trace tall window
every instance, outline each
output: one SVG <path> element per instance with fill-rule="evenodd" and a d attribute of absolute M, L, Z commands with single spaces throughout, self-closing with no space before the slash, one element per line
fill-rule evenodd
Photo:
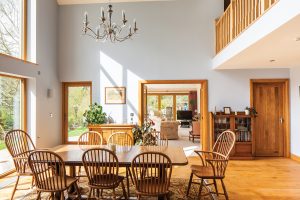
<path fill-rule="evenodd" d="M 0 156 L 0 176 L 6 173 L 14 168 L 12 160 L 8 152 L 4 143 L 4 137 L 5 133 L 13 129 L 24 129 L 25 117 L 24 109 L 25 87 L 25 80 L 23 79 L 12 77 L 0 75 Z"/>
<path fill-rule="evenodd" d="M 27 0 L 0 0 L 0 53 L 1 53 L 15 57 L 25 59 L 25 49 L 26 41 L 25 34 L 26 26 L 25 28 L 26 14 L 26 4 Z"/>

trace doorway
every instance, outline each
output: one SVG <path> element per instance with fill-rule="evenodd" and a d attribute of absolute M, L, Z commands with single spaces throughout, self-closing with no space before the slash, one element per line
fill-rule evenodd
<path fill-rule="evenodd" d="M 197 97 L 200 99 L 199 111 L 200 109 L 200 140 L 201 146 L 203 150 L 209 150 L 210 147 L 209 144 L 208 117 L 208 80 L 143 80 L 139 82 L 139 123 L 141 124 L 144 118 L 147 114 L 147 107 L 149 107 L 149 101 L 157 99 L 157 103 L 153 103 L 156 109 L 165 110 L 167 116 L 167 111 L 162 105 L 158 106 L 159 102 L 161 105 L 164 98 L 165 100 L 169 99 L 169 103 L 171 106 L 166 107 L 172 107 L 174 111 L 170 110 L 173 114 L 170 115 L 170 117 L 175 118 L 175 112 L 176 114 L 175 106 L 172 106 L 176 100 L 176 94 L 168 95 L 164 94 L 150 97 L 151 95 L 148 96 L 148 90 L 147 85 L 159 85 L 163 84 L 174 85 L 201 84 L 201 89 Z M 147 92 L 147 94 L 144 93 Z M 177 97 L 180 98 L 182 97 Z"/>
<path fill-rule="evenodd" d="M 70 82 L 66 83 L 63 83 L 63 124 L 63 143 L 77 143 L 79 136 L 84 132 L 88 130 L 87 125 L 84 121 L 84 117 L 83 116 L 84 112 L 88 109 L 92 102 L 92 82 Z"/>
<path fill-rule="evenodd" d="M 289 157 L 289 115 L 289 79 L 261 79 L 259 80 L 250 80 L 251 96 L 251 107 L 254 107 L 258 113 L 258 117 L 254 118 L 254 124 L 253 124 L 255 133 L 254 146 L 253 144 L 254 152 L 255 156 L 285 157 Z"/>

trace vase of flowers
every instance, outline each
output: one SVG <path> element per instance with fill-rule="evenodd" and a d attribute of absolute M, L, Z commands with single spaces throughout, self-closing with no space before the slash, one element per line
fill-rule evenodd
<path fill-rule="evenodd" d="M 136 145 L 139 145 L 144 146 L 155 145 L 157 144 L 157 140 L 156 136 L 152 134 L 155 130 L 156 131 L 153 127 L 155 125 L 153 121 L 149 119 L 145 121 L 141 126 L 137 125 L 133 128 L 132 133 L 133 131 L 134 141 Z"/>

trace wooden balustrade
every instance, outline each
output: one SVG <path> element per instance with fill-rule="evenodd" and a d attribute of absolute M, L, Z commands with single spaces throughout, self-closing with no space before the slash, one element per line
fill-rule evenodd
<path fill-rule="evenodd" d="M 216 34 L 216 53 L 218 53 L 237 37 L 241 33 L 249 26 L 253 23 L 260 17 L 276 3 L 280 0 L 231 0 L 231 3 L 220 18 L 216 20 L 215 28 Z"/>

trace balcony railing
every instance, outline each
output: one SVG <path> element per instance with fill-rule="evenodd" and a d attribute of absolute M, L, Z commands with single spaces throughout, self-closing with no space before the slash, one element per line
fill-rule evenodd
<path fill-rule="evenodd" d="M 280 0 L 232 0 L 230 4 L 224 13 L 216 22 L 216 53 L 218 53 L 236 38 L 240 34 L 260 17 L 270 9 L 273 5 Z"/>

